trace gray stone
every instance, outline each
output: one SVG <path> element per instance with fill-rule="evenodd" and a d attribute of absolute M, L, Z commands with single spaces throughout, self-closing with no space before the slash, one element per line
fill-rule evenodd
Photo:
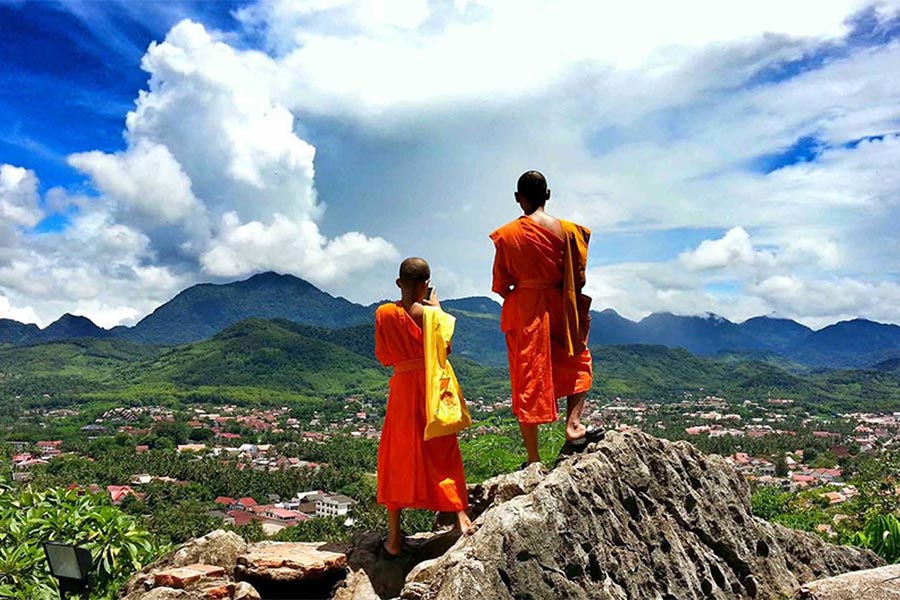
<path fill-rule="evenodd" d="M 259 594 L 253 586 L 246 582 L 238 582 L 235 586 L 233 600 L 262 600 Z"/>
<path fill-rule="evenodd" d="M 742 477 L 720 457 L 705 455 L 687 442 L 671 443 L 634 430 L 609 433 L 585 453 L 565 460 L 545 477 L 535 467 L 486 482 L 476 503 L 486 508 L 476 522 L 480 529 L 456 543 L 443 557 L 418 565 L 409 575 L 400 596 L 406 600 L 474 598 L 489 600 L 527 597 L 535 599 L 590 598 L 633 600 L 673 600 L 789 597 L 803 581 L 883 564 L 872 552 L 827 544 L 818 537 L 768 523 L 751 516 L 749 490 Z"/>
<path fill-rule="evenodd" d="M 796 597 L 803 600 L 900 600 L 900 565 L 895 564 L 874 569 L 863 570 L 818 580 L 810 583 L 797 591 Z"/>

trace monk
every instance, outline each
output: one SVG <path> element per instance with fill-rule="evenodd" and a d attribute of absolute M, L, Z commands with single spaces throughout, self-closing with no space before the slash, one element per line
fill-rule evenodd
<path fill-rule="evenodd" d="M 426 423 L 425 404 L 425 375 L 423 325 L 424 306 L 440 307 L 437 296 L 430 284 L 430 267 L 422 258 L 408 258 L 402 262 L 396 283 L 402 292 L 400 301 L 381 305 L 375 313 L 375 355 L 383 365 L 393 367 L 385 419 L 378 452 L 377 482 L 377 501 L 388 510 L 388 534 L 381 550 L 390 557 L 400 556 L 403 542 L 400 526 L 401 509 L 414 508 L 456 513 L 457 526 L 463 534 L 468 532 L 471 524 L 467 515 L 468 497 L 461 455 L 456 434 L 444 435 L 423 441 Z"/>
<path fill-rule="evenodd" d="M 589 432 L 581 422 L 585 398 L 592 384 L 592 357 L 587 345 L 590 298 L 580 293 L 585 284 L 585 272 L 590 231 L 585 227 L 553 217 L 544 210 L 551 193 L 544 175 L 536 171 L 528 171 L 519 177 L 515 198 L 525 215 L 495 230 L 490 236 L 495 246 L 492 290 L 504 298 L 501 316 L 501 329 L 506 335 L 512 394 L 512 408 L 519 424 L 529 463 L 539 462 L 538 425 L 557 420 L 557 398 L 567 397 L 566 444 L 563 450 L 569 452 L 587 444 Z"/>

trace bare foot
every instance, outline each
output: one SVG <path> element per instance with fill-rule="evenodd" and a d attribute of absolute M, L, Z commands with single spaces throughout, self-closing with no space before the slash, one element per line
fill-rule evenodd
<path fill-rule="evenodd" d="M 474 532 L 475 527 L 473 525 L 466 511 L 459 511 L 457 514 L 457 523 L 456 527 L 462 535 L 469 535 Z"/>
<path fill-rule="evenodd" d="M 566 440 L 570 442 L 583 438 L 585 436 L 587 429 L 582 423 L 578 423 L 574 425 L 567 424 L 566 431 Z"/>
<path fill-rule="evenodd" d="M 389 555 L 395 557 L 400 555 L 402 551 L 402 541 L 398 540 L 393 540 L 387 539 L 383 544 L 384 551 Z"/>

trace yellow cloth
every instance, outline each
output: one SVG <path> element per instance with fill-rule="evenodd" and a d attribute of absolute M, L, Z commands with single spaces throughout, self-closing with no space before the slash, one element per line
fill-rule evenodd
<path fill-rule="evenodd" d="M 563 275 L 564 326 L 566 335 L 566 349 L 569 356 L 576 356 L 581 354 L 587 346 L 590 317 L 589 313 L 591 298 L 581 293 L 586 281 L 586 269 L 588 245 L 591 233 L 589 229 L 571 222 L 560 220 L 565 240 Z"/>
<path fill-rule="evenodd" d="M 454 332 L 456 318 L 435 307 L 424 307 L 423 318 L 426 412 L 426 426 L 424 432 L 424 440 L 453 434 L 471 425 L 471 419 L 458 382 L 451 364 L 447 358 L 449 345 Z"/>

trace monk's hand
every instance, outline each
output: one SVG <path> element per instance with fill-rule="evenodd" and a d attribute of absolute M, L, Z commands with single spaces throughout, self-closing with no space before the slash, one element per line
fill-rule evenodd
<path fill-rule="evenodd" d="M 436 289 L 432 287 L 432 292 L 429 298 L 426 298 L 421 301 L 421 304 L 434 307 L 440 308 L 440 304 Z"/>

